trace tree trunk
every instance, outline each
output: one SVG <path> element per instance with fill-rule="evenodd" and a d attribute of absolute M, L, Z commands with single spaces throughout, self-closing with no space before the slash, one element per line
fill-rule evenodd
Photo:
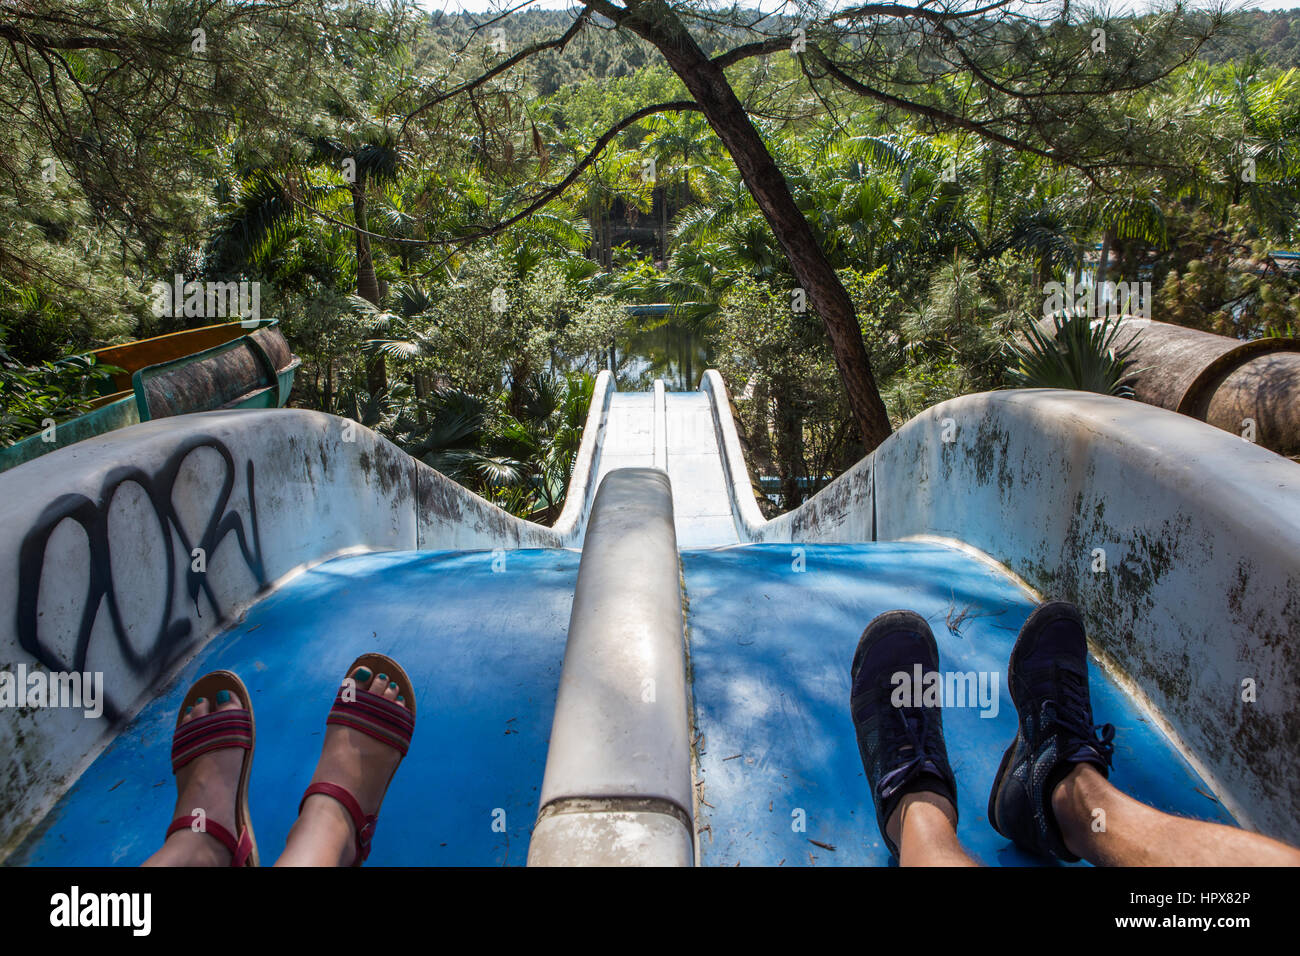
<path fill-rule="evenodd" d="M 875 382 L 852 301 L 795 202 L 788 185 L 719 66 L 713 63 L 663 0 L 641 0 L 621 23 L 654 45 L 686 87 L 729 152 L 747 186 L 770 225 L 810 303 L 824 323 L 847 398 L 868 452 L 876 447 L 893 431 Z"/>
<path fill-rule="evenodd" d="M 793 388 L 789 382 L 782 382 L 775 390 L 777 455 L 779 471 L 782 479 L 783 506 L 788 510 L 796 508 L 803 501 L 799 478 L 803 458 L 802 423 L 791 394 Z"/>
<path fill-rule="evenodd" d="M 660 260 L 666 264 L 668 259 L 668 198 L 669 190 L 667 185 L 658 188 L 660 231 Z"/>
<path fill-rule="evenodd" d="M 1114 234 L 1112 228 L 1108 227 L 1104 229 L 1097 270 L 1094 277 L 1094 309 L 1098 315 L 1104 315 L 1106 302 L 1108 298 L 1104 285 L 1108 277 L 1108 268 Z"/>
<path fill-rule="evenodd" d="M 360 231 L 356 235 L 357 261 L 357 295 L 378 306 L 382 298 L 373 263 L 369 236 Z M 367 363 L 367 389 L 372 396 L 385 392 L 388 388 L 385 357 L 379 353 Z M 364 179 L 360 178 L 351 187 L 354 211 L 354 224 L 361 230 L 368 230 Z"/>
<path fill-rule="evenodd" d="M 603 264 L 606 269 L 612 269 L 612 250 L 613 230 L 611 214 L 613 198 L 610 202 L 605 204 L 602 209 L 603 237 L 604 253 Z"/>
<path fill-rule="evenodd" d="M 770 426 L 771 421 L 769 391 L 766 380 L 759 380 L 753 392 L 750 408 L 754 410 L 754 420 L 750 436 L 750 445 L 755 466 L 756 474 L 775 473 Z"/>
<path fill-rule="evenodd" d="M 507 410 L 511 416 L 521 421 L 525 420 L 525 409 L 528 396 L 526 387 L 528 378 L 531 374 L 531 369 L 527 360 L 516 363 L 510 363 L 509 397 L 507 403 Z"/>

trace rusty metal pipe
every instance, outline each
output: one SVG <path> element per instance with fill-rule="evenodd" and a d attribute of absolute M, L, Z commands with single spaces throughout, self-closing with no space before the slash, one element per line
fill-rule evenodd
<path fill-rule="evenodd" d="M 1267 338 L 1245 341 L 1153 320 L 1129 317 L 1122 320 L 1123 329 L 1134 332 L 1133 374 L 1128 380 L 1137 400 L 1183 413 L 1235 434 L 1247 434 L 1253 421 L 1254 442 L 1291 458 L 1300 455 L 1300 338 Z"/>

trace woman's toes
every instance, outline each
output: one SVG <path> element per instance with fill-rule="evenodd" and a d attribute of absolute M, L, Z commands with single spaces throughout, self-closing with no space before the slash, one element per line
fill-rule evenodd
<path fill-rule="evenodd" d="M 404 690 L 400 684 L 393 680 L 385 673 L 374 673 L 367 667 L 358 667 L 351 676 L 357 687 L 377 696 L 382 696 L 389 700 L 400 702 L 405 707 Z"/>
<path fill-rule="evenodd" d="M 215 699 L 199 698 L 185 708 L 180 722 L 184 724 L 196 718 L 204 716 L 213 711 L 214 707 L 218 711 L 241 709 L 244 705 L 236 693 L 230 690 L 222 689 L 215 694 Z"/>
<path fill-rule="evenodd" d="M 369 691 L 373 678 L 373 674 L 368 668 L 362 667 L 358 667 L 349 678 L 352 682 L 355 689 L 359 689 Z"/>

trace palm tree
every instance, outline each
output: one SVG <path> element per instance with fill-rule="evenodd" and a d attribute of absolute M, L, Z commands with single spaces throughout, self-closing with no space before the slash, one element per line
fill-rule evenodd
<path fill-rule="evenodd" d="M 454 388 L 439 388 L 430 395 L 404 408 L 381 429 L 386 436 L 409 454 L 450 478 L 472 488 L 517 482 L 519 463 L 485 453 L 482 449 L 490 422 L 489 401 Z"/>
<path fill-rule="evenodd" d="M 1084 314 L 1054 317 L 1054 334 L 1048 335 L 1037 325 L 1027 326 L 1024 343 L 1008 345 L 1009 356 L 1014 363 L 1005 373 L 1009 382 L 1018 387 L 1062 388 L 1089 391 L 1130 398 L 1134 390 L 1125 382 L 1134 371 L 1130 367 L 1137 340 L 1136 335 L 1119 340 L 1126 331 L 1119 316 L 1092 319 Z"/>
<path fill-rule="evenodd" d="M 489 442 L 500 457 L 520 463 L 514 492 L 506 495 L 516 514 L 544 523 L 552 523 L 558 516 L 563 504 L 594 390 L 594 377 L 579 372 L 559 378 L 542 375 L 533 375 L 527 384 L 520 416 L 506 416 L 499 431 Z"/>
<path fill-rule="evenodd" d="M 253 165 L 235 174 L 233 187 L 224 187 L 219 199 L 222 209 L 209 250 L 210 259 L 224 269 L 238 272 L 251 266 L 266 269 L 272 266 L 275 254 L 288 241 L 313 225 L 306 210 L 313 208 L 330 215 L 338 212 L 346 196 L 353 213 L 357 295 L 378 306 L 382 291 L 374 264 L 368 213 L 368 189 L 394 183 L 403 159 L 390 132 L 380 129 L 367 141 L 347 141 L 318 137 L 311 140 L 309 152 L 300 160 L 271 166 Z M 385 359 L 381 352 L 367 366 L 368 391 L 375 396 L 388 388 Z"/>
<path fill-rule="evenodd" d="M 1162 248 L 1167 244 L 1167 228 L 1163 209 L 1153 196 L 1143 191 L 1124 194 L 1114 194 L 1093 205 L 1091 220 L 1101 228 L 1102 236 L 1098 265 L 1093 284 L 1100 291 L 1109 280 L 1109 266 L 1112 248 L 1118 244 L 1125 248 L 1127 261 L 1121 264 L 1121 271 L 1127 267 L 1128 276 L 1122 271 L 1119 279 L 1135 279 L 1137 247 Z"/>
<path fill-rule="evenodd" d="M 357 270 L 357 295 L 375 305 L 380 303 L 382 291 L 374 266 L 367 208 L 367 192 L 371 186 L 389 183 L 396 179 L 402 160 L 394 134 L 388 130 L 379 130 L 369 141 L 353 142 L 320 138 L 314 140 L 310 163 L 336 166 L 345 169 L 344 177 L 352 202 Z M 367 366 L 368 387 L 371 394 L 380 394 L 388 389 L 385 356 L 379 352 Z"/>
<path fill-rule="evenodd" d="M 989 251 L 993 257 L 1012 250 L 1032 259 L 1035 269 L 1035 286 L 1041 290 L 1050 279 L 1059 265 L 1076 267 L 1082 253 L 1074 237 L 1076 227 L 1067 205 L 1058 198 L 1035 206 L 1023 206 L 1015 210 L 1006 231 L 990 244 Z"/>
<path fill-rule="evenodd" d="M 713 186 L 718 180 L 716 173 L 722 154 L 721 144 L 702 115 L 695 112 L 656 114 L 645 121 L 648 134 L 643 147 L 655 157 L 660 201 L 660 237 L 661 259 L 666 261 L 669 253 L 669 224 L 671 216 L 683 210 L 694 201 L 710 199 Z"/>

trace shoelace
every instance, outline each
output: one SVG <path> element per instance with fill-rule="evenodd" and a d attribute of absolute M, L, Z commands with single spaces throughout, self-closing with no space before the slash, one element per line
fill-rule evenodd
<path fill-rule="evenodd" d="M 904 763 L 896 767 L 881 778 L 877 785 L 877 789 L 882 800 L 887 800 L 903 786 L 925 770 L 939 775 L 938 768 L 926 748 L 928 723 L 923 717 L 914 716 L 910 718 L 905 711 L 913 708 L 897 710 L 907 739 L 906 743 L 912 746 L 912 756 Z M 900 744 L 895 751 L 901 751 L 906 744 Z M 914 724 L 918 724 L 920 728 L 919 732 L 914 728 Z"/>
<path fill-rule="evenodd" d="M 1074 756 L 1079 748 L 1086 747 L 1094 751 L 1108 766 L 1112 765 L 1115 729 L 1112 724 L 1094 725 L 1091 721 L 1091 714 L 1086 685 L 1082 677 L 1071 670 L 1062 667 L 1059 671 L 1062 699 L 1057 701 L 1055 722 L 1067 734 L 1068 752 L 1061 754 L 1068 758 Z"/>

